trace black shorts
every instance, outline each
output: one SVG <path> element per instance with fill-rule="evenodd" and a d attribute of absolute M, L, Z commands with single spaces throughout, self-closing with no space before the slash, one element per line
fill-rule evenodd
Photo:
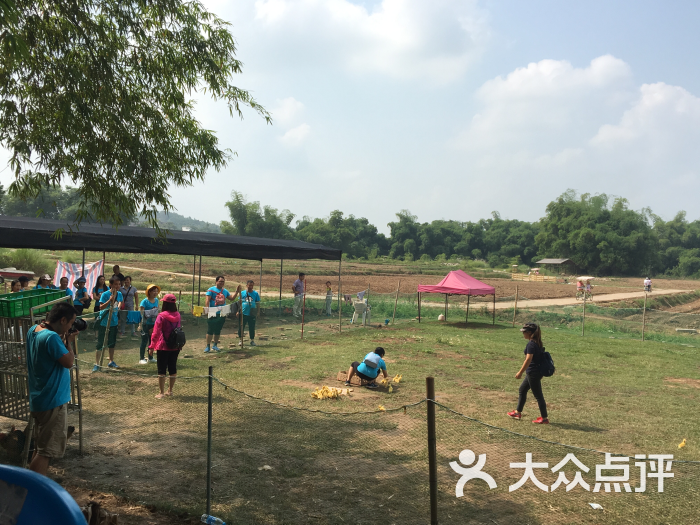
<path fill-rule="evenodd" d="M 354 370 L 356 375 L 362 379 L 368 381 L 373 382 L 377 379 L 376 378 L 372 378 L 366 375 L 359 372 L 358 369 L 360 363 L 356 361 L 351 364 Z"/>
<path fill-rule="evenodd" d="M 172 376 L 177 375 L 177 361 L 180 350 L 159 350 L 157 353 L 157 365 L 158 375 L 162 376 L 166 376 L 166 371 Z"/>

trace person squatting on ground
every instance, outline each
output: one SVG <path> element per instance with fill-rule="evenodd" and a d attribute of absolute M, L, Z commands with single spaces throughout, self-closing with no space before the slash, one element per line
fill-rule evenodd
<path fill-rule="evenodd" d="M 135 310 L 135 305 L 138 304 L 138 292 L 136 287 L 132 286 L 132 280 L 130 276 L 126 276 L 124 279 L 123 284 L 120 290 L 124 299 L 122 307 L 119 312 L 119 335 L 124 336 L 129 312 Z M 131 323 L 131 336 L 135 336 L 135 325 Z"/>
<path fill-rule="evenodd" d="M 242 321 L 240 321 L 238 333 L 240 339 L 247 323 L 249 328 L 250 346 L 256 346 L 254 339 L 255 339 L 255 334 L 256 320 L 260 298 L 258 292 L 254 290 L 254 280 L 247 280 L 247 288 L 241 292 L 242 307 Z M 235 317 L 241 316 L 241 312 L 237 312 Z M 238 345 L 242 345 L 241 341 Z"/>
<path fill-rule="evenodd" d="M 63 457 L 66 446 L 68 426 L 67 421 L 67 405 L 71 399 L 69 370 L 74 364 L 74 352 L 68 349 L 74 344 L 75 334 L 68 333 L 76 318 L 76 312 L 72 305 L 65 303 L 57 303 L 49 312 L 45 321 L 28 329 L 26 345 L 30 414 L 35 424 L 32 438 L 34 442 L 34 453 L 29 468 L 33 471 L 43 475 L 47 474 L 50 459 Z"/>
<path fill-rule="evenodd" d="M 522 382 L 519 389 L 519 401 L 516 409 L 508 413 L 509 417 L 519 420 L 527 398 L 527 392 L 531 390 L 538 403 L 541 416 L 531 422 L 538 424 L 549 424 L 547 407 L 542 390 L 541 381 L 543 376 L 540 369 L 542 355 L 544 348 L 541 337 L 541 332 L 539 326 L 533 323 L 526 323 L 521 330 L 524 338 L 528 340 L 527 344 L 524 351 L 526 357 L 523 364 L 518 372 L 514 377 L 519 380 L 525 372 L 525 377 Z"/>
<path fill-rule="evenodd" d="M 350 387 L 352 375 L 356 375 L 362 379 L 370 382 L 366 387 L 373 389 L 379 386 L 375 381 L 379 374 L 380 370 L 383 374 L 384 378 L 387 378 L 387 372 L 386 365 L 383 359 L 386 351 L 381 347 L 377 347 L 374 351 L 367 354 L 362 363 L 357 362 L 353 362 L 348 370 L 345 385 Z"/>
<path fill-rule="evenodd" d="M 326 315 L 330 317 L 332 315 L 331 310 L 332 305 L 333 293 L 330 280 L 326 282 L 327 291 L 326 296 L 325 307 Z"/>
<path fill-rule="evenodd" d="M 304 293 L 304 289 L 305 273 L 298 273 L 298 279 L 294 281 L 292 288 L 294 294 L 294 298 L 293 315 L 298 318 L 301 317 L 302 313 Z"/>
<path fill-rule="evenodd" d="M 142 300 L 139 308 L 141 315 L 141 322 L 138 327 L 138 331 L 141 335 L 141 339 L 139 364 L 155 363 L 156 362 L 153 358 L 153 352 L 149 349 L 149 357 L 146 359 L 145 353 L 151 342 L 152 333 L 158 314 L 159 299 L 157 297 L 160 293 L 160 288 L 153 284 L 149 284 L 146 289 L 146 293 L 147 297 Z"/>
<path fill-rule="evenodd" d="M 85 308 L 88 307 L 91 301 L 90 295 L 86 287 L 85 288 L 86 281 L 85 277 L 78 277 L 74 282 L 74 286 L 76 290 L 74 294 L 74 298 L 73 305 L 78 315 L 82 315 Z"/>
<path fill-rule="evenodd" d="M 216 285 L 208 289 L 206 295 L 208 308 L 225 306 L 227 300 L 235 301 L 242 288 L 239 284 L 234 295 L 224 288 L 225 282 L 224 276 L 217 276 L 216 281 Z M 207 329 L 206 346 L 203 353 L 215 352 L 219 352 L 218 344 L 220 337 L 221 331 L 225 323 L 226 317 L 217 312 L 216 317 L 208 317 L 207 324 Z M 213 338 L 213 348 L 211 344 Z"/>
<path fill-rule="evenodd" d="M 118 277 L 114 276 L 110 278 L 110 289 L 101 295 L 99 307 L 100 311 L 99 319 L 101 320 L 99 325 L 96 346 L 96 363 L 93 368 L 93 372 L 97 372 L 100 368 L 99 364 L 101 351 L 102 352 L 106 333 L 108 340 L 107 342 L 109 354 L 109 361 L 108 366 L 111 368 L 119 368 L 114 359 L 114 354 L 117 338 L 118 317 L 119 309 L 123 300 L 123 297 L 120 291 L 121 283 Z M 113 307 L 112 316 L 108 314 L 110 307 Z M 109 331 L 107 328 L 109 323 Z"/>
<path fill-rule="evenodd" d="M 159 380 L 160 393 L 155 396 L 158 400 L 166 396 L 172 396 L 173 390 L 177 375 L 177 360 L 181 349 L 168 347 L 168 340 L 173 330 L 181 326 L 181 321 L 180 314 L 177 309 L 177 300 L 174 294 L 166 294 L 163 299 L 163 311 L 157 315 L 149 347 L 151 351 L 157 351 L 157 365 Z M 166 370 L 169 374 L 169 387 L 167 392 L 164 391 L 165 386 Z"/>

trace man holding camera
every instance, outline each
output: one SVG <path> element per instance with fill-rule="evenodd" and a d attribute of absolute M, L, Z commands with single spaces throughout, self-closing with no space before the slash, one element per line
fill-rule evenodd
<path fill-rule="evenodd" d="M 28 329 L 26 345 L 30 411 L 35 424 L 33 434 L 34 452 L 29 469 L 46 476 L 51 458 L 62 458 L 65 452 L 67 437 L 67 406 L 71 398 L 69 369 L 74 365 L 74 353 L 65 346 L 74 344 L 75 331 L 71 331 L 76 318 L 76 312 L 72 305 L 65 303 L 60 303 L 53 306 L 45 321 Z"/>

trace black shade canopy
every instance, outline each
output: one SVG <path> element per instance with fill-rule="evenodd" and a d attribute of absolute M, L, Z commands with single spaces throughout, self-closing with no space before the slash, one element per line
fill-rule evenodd
<path fill-rule="evenodd" d="M 77 231 L 71 231 L 71 225 L 62 221 L 32 218 L 0 216 L 0 247 L 63 250 L 81 250 L 135 253 L 194 255 L 259 260 L 264 258 L 275 259 L 307 259 L 340 260 L 342 251 L 336 249 L 300 241 L 269 239 L 197 232 L 171 231 L 166 240 L 156 239 L 155 229 L 136 227 L 120 227 L 116 229 L 110 226 L 82 224 Z M 61 227 L 64 231 L 60 238 L 54 235 Z"/>

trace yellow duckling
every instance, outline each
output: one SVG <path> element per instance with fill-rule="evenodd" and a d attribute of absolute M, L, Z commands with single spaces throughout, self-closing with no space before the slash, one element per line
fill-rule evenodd
<path fill-rule="evenodd" d="M 679 450 L 680 449 L 686 446 L 686 439 L 684 438 L 680 444 L 678 446 Z"/>

